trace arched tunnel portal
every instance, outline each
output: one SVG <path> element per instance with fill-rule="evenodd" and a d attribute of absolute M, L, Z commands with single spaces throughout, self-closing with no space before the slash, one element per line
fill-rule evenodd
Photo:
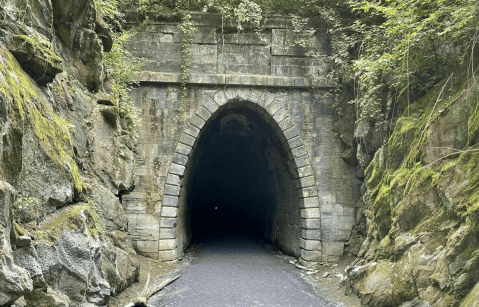
<path fill-rule="evenodd" d="M 215 119 L 211 120 L 203 130 L 198 140 L 198 144 L 192 156 L 190 173 L 188 172 L 184 188 L 187 195 L 186 211 L 183 217 L 187 232 L 187 238 L 197 239 L 206 236 L 216 236 L 226 234 L 244 234 L 261 237 L 270 240 L 292 255 L 300 256 L 301 218 L 299 204 L 299 196 L 294 175 L 289 171 L 287 155 L 279 139 L 269 125 L 257 112 L 240 106 L 221 111 Z"/>
<path fill-rule="evenodd" d="M 265 239 L 276 245 L 284 252 L 308 261 L 308 255 L 320 253 L 320 240 L 308 240 L 309 230 L 317 219 L 311 220 L 310 212 L 319 212 L 319 204 L 316 197 L 310 197 L 311 191 L 302 188 L 311 179 L 304 176 L 311 172 L 307 156 L 299 157 L 298 150 L 292 150 L 291 146 L 303 146 L 294 124 L 287 126 L 287 134 L 293 137 L 289 140 L 278 124 L 278 118 L 284 121 L 287 117 L 283 110 L 276 107 L 264 108 L 255 103 L 237 99 L 228 102 L 209 111 L 201 105 L 198 110 L 205 117 L 199 128 L 191 126 L 194 131 L 183 136 L 177 148 L 177 156 L 185 157 L 183 166 L 172 163 L 169 174 L 179 173 L 181 179 L 177 201 L 165 201 L 165 205 L 172 203 L 178 208 L 173 216 L 167 212 L 173 212 L 170 207 L 163 208 L 160 224 L 174 227 L 174 243 L 169 244 L 175 251 L 175 258 L 181 258 L 185 249 L 193 240 L 211 236 L 221 236 L 227 234 L 244 234 Z M 296 161 L 303 161 L 299 169 Z M 169 229 L 165 231 L 166 236 L 173 230 Z M 279 112 L 283 115 L 279 117 L 274 115 Z M 160 236 L 165 229 L 161 228 Z M 178 154 L 178 151 L 187 155 Z"/>

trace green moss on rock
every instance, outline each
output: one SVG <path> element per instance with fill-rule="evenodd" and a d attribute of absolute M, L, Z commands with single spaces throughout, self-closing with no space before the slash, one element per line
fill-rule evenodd
<path fill-rule="evenodd" d="M 12 105 L 13 128 L 22 130 L 26 121 L 30 124 L 44 151 L 55 163 L 59 168 L 64 169 L 66 174 L 70 174 L 76 190 L 80 192 L 83 191 L 84 187 L 78 168 L 73 159 L 74 156 L 71 137 L 68 128 L 55 113 L 50 105 L 43 100 L 43 96 L 36 87 L 32 79 L 24 72 L 19 64 L 9 51 L 4 47 L 0 46 L 0 77 L 0 91 Z"/>

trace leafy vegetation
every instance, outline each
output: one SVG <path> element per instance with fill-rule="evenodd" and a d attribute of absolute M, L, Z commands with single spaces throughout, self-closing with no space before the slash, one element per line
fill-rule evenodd
<path fill-rule="evenodd" d="M 126 46 L 134 35 L 137 33 L 138 29 L 125 30 L 123 26 L 125 22 L 125 13 L 121 12 L 122 8 L 119 1 L 115 0 L 95 0 L 97 11 L 110 27 L 114 35 L 114 42 L 111 51 L 104 55 L 104 62 L 106 71 L 112 82 L 112 86 L 119 104 L 120 116 L 124 118 L 130 131 L 135 139 L 137 138 L 137 130 L 140 124 L 139 110 L 135 106 L 129 95 L 130 86 L 133 78 L 140 68 L 145 63 L 142 60 L 134 57 L 128 52 Z"/>

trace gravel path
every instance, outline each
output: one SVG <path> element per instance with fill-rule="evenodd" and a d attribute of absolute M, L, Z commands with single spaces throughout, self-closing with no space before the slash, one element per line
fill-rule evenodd
<path fill-rule="evenodd" d="M 184 270 L 181 277 L 176 281 L 151 298 L 149 302 L 150 306 L 173 306 L 177 307 L 186 306 L 190 307 L 239 306 L 313 306 L 317 307 L 326 306 L 334 306 L 330 301 L 319 296 L 310 285 L 300 275 L 299 270 L 293 266 L 283 257 L 279 257 L 274 253 L 273 248 L 260 240 L 242 236 L 227 236 L 203 242 L 193 258 L 191 265 Z"/>

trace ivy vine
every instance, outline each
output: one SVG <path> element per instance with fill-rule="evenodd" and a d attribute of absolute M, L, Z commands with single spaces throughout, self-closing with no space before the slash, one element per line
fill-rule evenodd
<path fill-rule="evenodd" d="M 187 84 L 191 70 L 191 59 L 192 55 L 191 46 L 194 40 L 194 34 L 196 30 L 196 26 L 194 22 L 191 18 L 191 14 L 185 14 L 182 18 L 182 22 L 178 26 L 183 35 L 181 45 L 181 73 L 180 77 L 181 81 L 180 85 L 181 89 L 180 102 L 180 111 L 184 111 L 188 98 L 188 91 Z"/>

